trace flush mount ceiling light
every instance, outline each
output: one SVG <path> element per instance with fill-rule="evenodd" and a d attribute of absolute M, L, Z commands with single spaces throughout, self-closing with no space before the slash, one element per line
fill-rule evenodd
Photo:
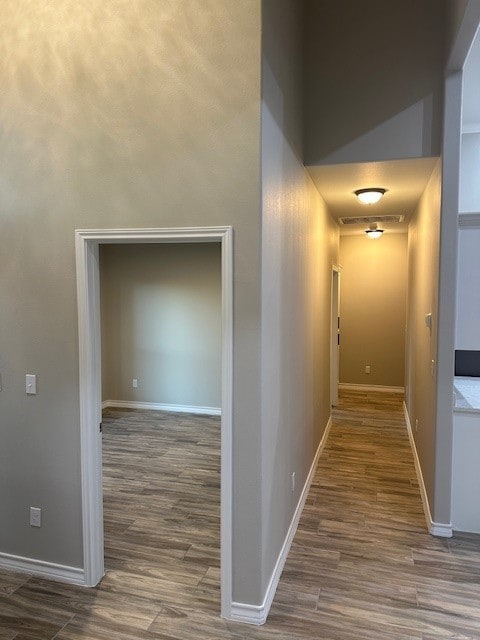
<path fill-rule="evenodd" d="M 377 225 L 378 224 L 374 223 L 369 226 L 369 229 L 364 232 L 367 234 L 367 237 L 374 240 L 379 238 L 383 236 L 382 235 L 384 231 L 383 229 L 378 229 Z"/>
<path fill-rule="evenodd" d="M 387 189 L 381 188 L 366 188 L 362 189 L 359 189 L 353 192 L 362 204 L 371 205 L 377 203 L 382 197 L 385 193 Z"/>

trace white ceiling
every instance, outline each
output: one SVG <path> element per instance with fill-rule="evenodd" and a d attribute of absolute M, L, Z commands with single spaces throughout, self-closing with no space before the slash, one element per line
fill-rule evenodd
<path fill-rule="evenodd" d="M 405 223 L 381 224 L 382 228 L 391 232 L 406 232 L 409 220 L 424 190 L 438 158 L 419 158 L 415 159 L 368 163 L 357 163 L 337 165 L 311 166 L 307 168 L 318 190 L 326 202 L 333 217 L 354 216 L 405 215 Z M 380 187 L 388 190 L 376 205 L 362 205 L 353 193 L 355 190 L 368 187 Z M 340 226 L 340 235 L 348 235 L 365 229 L 365 225 L 355 225 Z"/>

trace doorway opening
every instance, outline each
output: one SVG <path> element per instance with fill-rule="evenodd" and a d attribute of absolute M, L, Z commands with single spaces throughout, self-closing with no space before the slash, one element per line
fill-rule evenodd
<path fill-rule="evenodd" d="M 79 381 L 83 528 L 84 568 L 84 582 L 86 586 L 95 586 L 104 576 L 104 553 L 101 425 L 102 419 L 101 375 L 100 276 L 99 249 L 100 244 L 143 244 L 217 242 L 221 245 L 222 347 L 221 386 L 221 465 L 220 488 L 220 570 L 221 616 L 230 617 L 232 602 L 232 428 L 232 411 L 233 300 L 233 232 L 231 227 L 199 227 L 172 229 L 149 229 L 79 230 L 75 231 L 77 281 L 79 344 Z"/>
<path fill-rule="evenodd" d="M 339 362 L 340 340 L 340 268 L 332 265 L 331 312 L 331 361 L 330 399 L 332 406 L 338 406 L 339 375 Z"/>

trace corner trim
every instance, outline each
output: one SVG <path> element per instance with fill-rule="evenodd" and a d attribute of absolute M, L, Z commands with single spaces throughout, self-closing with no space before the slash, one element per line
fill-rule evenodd
<path fill-rule="evenodd" d="M 431 535 L 438 537 L 452 537 L 453 533 L 452 523 L 437 523 L 432 520 L 428 497 L 423 477 L 423 475 L 412 429 L 407 407 L 405 401 L 403 403 L 403 407 L 407 431 L 413 455 L 415 468 L 420 490 L 423 508 L 428 530 Z"/>
<path fill-rule="evenodd" d="M 375 385 L 354 384 L 350 383 L 339 383 L 339 389 L 345 390 L 358 391 L 369 391 L 391 393 L 396 393 L 403 394 L 405 391 L 404 387 L 391 386 Z"/>
<path fill-rule="evenodd" d="M 81 586 L 85 586 L 85 575 L 83 569 L 39 560 L 5 553 L 0 553 L 0 568 L 36 576 L 60 581 Z"/>
<path fill-rule="evenodd" d="M 102 402 L 102 409 L 111 408 L 122 408 L 146 410 L 153 410 L 180 413 L 188 413 L 202 415 L 210 415 L 221 416 L 221 407 L 195 406 L 165 404 L 161 403 L 141 402 L 114 400 L 107 400 Z"/>
<path fill-rule="evenodd" d="M 261 625 L 266 622 L 275 593 L 298 526 L 299 522 L 318 463 L 321 454 L 325 446 L 332 424 L 332 418 L 330 416 L 313 460 L 288 530 L 284 542 L 277 558 L 266 592 L 264 599 L 261 605 L 255 605 L 236 602 L 232 602 L 230 619 L 234 621 L 239 622 L 256 625 Z"/>

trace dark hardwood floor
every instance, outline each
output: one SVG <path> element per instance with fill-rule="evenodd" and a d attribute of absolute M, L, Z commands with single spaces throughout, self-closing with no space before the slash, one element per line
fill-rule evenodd
<path fill-rule="evenodd" d="M 219 472 L 220 422 L 218 418 L 112 409 L 106 413 L 104 435 L 104 479 L 106 576 L 96 589 L 86 589 L 8 572 L 0 572 L 0 640 L 107 640 L 178 640 L 182 639 L 231 640 L 389 640 L 480 639 L 480 537 L 458 533 L 452 540 L 433 538 L 427 532 L 399 396 L 386 394 L 343 393 L 308 498 L 266 625 L 260 628 L 232 623 L 219 618 Z"/>

